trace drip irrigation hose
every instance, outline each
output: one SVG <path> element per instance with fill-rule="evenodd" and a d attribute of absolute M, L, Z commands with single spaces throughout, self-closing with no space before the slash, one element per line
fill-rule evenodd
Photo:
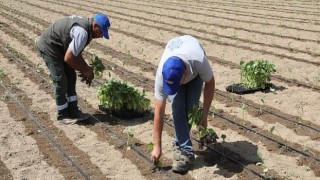
<path fill-rule="evenodd" d="M 289 121 L 296 124 L 309 128 L 315 131 L 320 132 L 320 129 L 318 129 L 314 127 L 312 127 L 308 125 L 298 122 L 294 120 L 290 119 L 287 118 L 277 114 L 269 111 L 267 110 L 263 110 L 264 112 L 268 112 L 267 113 L 275 116 L 285 120 L 288 121 Z M 239 100 L 236 99 L 235 101 L 241 103 L 259 110 L 260 108 L 257 107 L 253 105 L 248 103 L 244 103 Z M 224 98 L 233 99 L 229 97 L 224 95 L 221 93 L 216 93 L 219 94 L 221 96 L 226 97 Z"/>
<path fill-rule="evenodd" d="M 293 148 L 291 149 L 293 150 L 304 155 L 312 158 L 313 157 L 309 155 Z M 240 124 L 233 122 L 233 123 L 237 124 L 237 125 L 245 128 L 254 132 L 255 132 L 255 131 Z M 262 135 L 264 134 L 259 134 L 259 135 L 264 137 L 270 140 L 275 142 L 272 138 Z M 287 119 L 281 116 L 270 112 L 269 112 L 267 113 L 272 114 L 284 119 Z M 227 119 L 222 116 L 218 114 L 215 114 L 218 116 L 224 119 L 229 120 Z M 310 126 L 305 125 L 301 123 L 298 124 L 304 126 L 311 128 L 310 127 Z M 136 79 L 140 81 L 140 82 L 144 82 L 144 83 L 149 84 L 145 82 L 140 80 L 138 78 L 134 78 Z M 286 144 L 281 143 L 280 145 L 282 145 L 286 147 L 289 147 L 285 145 Z M 252 105 L 247 104 L 255 108 L 258 108 Z M 320 131 L 317 129 L 315 129 L 311 127 L 313 129 L 317 131 Z M 314 158 L 318 161 L 320 160 L 318 158 Z M 291 120 L 292 122 L 296 123 L 298 122 L 295 122 Z M 149 161 L 151 160 L 147 158 Z M 229 121 L 231 122 L 230 119 Z M 133 77 L 132 75 L 131 77 Z"/>
<path fill-rule="evenodd" d="M 120 141 L 124 143 L 126 142 L 122 139 L 113 131 L 105 124 L 96 117 L 93 115 L 88 113 L 90 116 L 98 122 L 115 136 L 119 139 L 117 140 L 122 140 Z M 8 50 L 5 48 L 0 44 L 0 47 L 6 51 L 9 54 L 17 60 L 29 67 L 30 67 L 27 63 L 17 57 Z M 141 156 L 145 159 L 148 161 L 146 162 L 152 163 L 149 157 L 148 157 L 143 153 L 133 146 L 131 148 Z M 43 77 L 40 73 L 35 70 L 31 68 L 33 73 L 35 74 L 43 80 L 48 84 L 52 86 L 53 88 L 53 86 L 49 81 L 47 78 Z M 171 179 L 175 179 L 175 178 L 165 171 L 160 169 L 160 172 L 164 174 L 165 176 L 170 178 Z M 83 172 L 79 166 L 75 166 L 78 170 L 79 167 L 81 171 L 79 171 L 82 175 L 83 173 L 81 172 Z M 84 112 L 86 112 L 84 108 L 80 106 L 78 107 Z M 66 158 L 70 159 L 70 157 L 65 154 L 62 154 L 67 157 Z M 74 162 L 73 161 L 72 164 L 75 163 L 75 165 L 78 165 Z M 87 180 L 86 176 L 84 176 L 86 178 Z M 98 82 L 97 80 L 96 82 Z M 85 175 L 87 174 L 83 174 Z"/>
<path fill-rule="evenodd" d="M 51 135 L 45 128 L 43 128 L 42 124 L 38 121 L 36 117 L 34 117 L 30 111 L 12 94 L 8 88 L 3 85 L 3 83 L 0 83 L 3 88 L 8 92 L 10 96 L 23 110 L 23 111 L 27 113 L 29 118 L 31 118 L 33 123 L 38 127 L 47 139 L 48 140 L 56 147 L 63 156 L 64 157 L 71 163 L 73 167 L 75 167 L 78 172 L 80 172 L 83 177 L 87 180 L 89 180 L 90 179 L 88 174 L 74 161 L 72 160 L 68 154 L 59 144 Z M 2 49 L 3 47 L 0 44 L 0 46 Z"/>

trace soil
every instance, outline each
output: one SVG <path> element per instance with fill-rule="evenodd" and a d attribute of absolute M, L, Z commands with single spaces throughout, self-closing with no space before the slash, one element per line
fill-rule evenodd
<path fill-rule="evenodd" d="M 223 1 L 219 0 L 195 2 L 191 1 L 139 1 L 135 0 L 125 1 L 68 1 L 37 0 L 19 1 L 3 0 L 0 5 L 0 99 L 1 126 L 0 139 L 0 179 L 112 179 L 320 179 L 320 77 L 319 64 L 320 52 L 319 48 L 320 40 L 319 1 L 262 1 L 258 2 L 249 0 Z M 172 140 L 175 136 L 169 102 L 166 107 L 165 123 L 162 135 L 162 170 L 154 170 L 147 144 L 153 141 L 153 101 L 150 106 L 151 112 L 140 118 L 136 118 L 129 121 L 120 119 L 100 110 L 96 90 L 106 78 L 126 81 L 141 90 L 145 89 L 149 99 L 154 100 L 154 75 L 165 45 L 171 38 L 183 34 L 190 34 L 200 39 L 209 58 L 216 80 L 216 89 L 209 120 L 209 126 L 213 128 L 219 137 L 218 142 L 199 150 L 195 129 L 191 133 L 196 156 L 195 164 L 187 174 L 177 174 L 172 172 Z M 103 77 L 94 81 L 91 88 L 78 80 L 77 89 L 80 108 L 93 116 L 87 121 L 73 125 L 60 124 L 56 120 L 56 110 L 52 85 L 44 62 L 38 54 L 34 44 L 45 28 L 57 19 L 68 15 L 75 14 L 90 17 L 97 12 L 106 13 L 111 19 L 110 40 L 94 39 L 82 55 L 88 63 L 93 54 L 97 54 L 107 68 Z M 227 85 L 239 83 L 240 76 L 239 61 L 265 58 L 275 64 L 277 72 L 271 78 L 275 92 L 256 91 L 252 93 L 240 95 L 226 91 Z M 126 129 L 132 130 L 134 136 L 128 140 Z M 224 140 L 220 135 L 227 135 Z"/>

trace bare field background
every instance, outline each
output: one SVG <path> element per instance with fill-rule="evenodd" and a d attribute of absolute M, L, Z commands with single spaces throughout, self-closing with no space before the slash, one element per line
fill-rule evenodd
<path fill-rule="evenodd" d="M 222 0 L 200 1 L 176 0 L 170 1 L 132 0 L 128 1 L 84 0 L 77 1 L 61 0 L 2 0 L 0 4 L 0 60 L 1 95 L 0 108 L 1 113 L 0 126 L 0 179 L 242 179 L 320 179 L 320 48 L 320 4 L 317 0 L 291 1 L 266 1 Z M 170 169 L 172 162 L 171 141 L 174 136 L 170 114 L 170 109 L 167 104 L 166 119 L 163 135 L 163 155 L 161 160 L 165 167 L 160 171 L 152 172 L 147 144 L 152 141 L 153 125 L 153 117 L 152 113 L 143 118 L 127 121 L 121 120 L 99 111 L 96 91 L 103 79 L 114 79 L 126 81 L 141 90 L 145 89 L 149 99 L 153 100 L 154 75 L 165 45 L 171 38 L 184 34 L 193 35 L 201 41 L 212 65 L 216 81 L 216 91 L 212 108 L 212 115 L 209 122 L 219 136 L 223 134 L 227 136 L 224 141 L 220 138 L 217 144 L 199 151 L 194 140 L 197 156 L 195 164 L 189 173 L 181 175 L 172 173 Z M 85 49 L 84 56 L 87 61 L 95 54 L 101 58 L 107 69 L 102 78 L 96 80 L 91 88 L 80 82 L 76 83 L 82 109 L 93 115 L 89 123 L 68 126 L 57 123 L 55 119 L 55 104 L 47 68 L 35 48 L 34 42 L 49 25 L 59 18 L 73 14 L 83 16 L 91 17 L 98 12 L 102 12 L 108 15 L 111 21 L 110 40 L 101 39 L 95 40 Z M 265 59 L 275 64 L 277 72 L 272 76 L 272 82 L 275 87 L 276 92 L 258 92 L 241 96 L 229 93 L 225 90 L 226 86 L 240 81 L 239 60 L 249 61 L 254 59 Z M 134 149 L 127 150 L 127 128 L 132 129 L 134 136 L 130 141 Z M 153 110 L 153 102 L 149 108 Z M 264 162 L 258 166 L 259 161 Z"/>

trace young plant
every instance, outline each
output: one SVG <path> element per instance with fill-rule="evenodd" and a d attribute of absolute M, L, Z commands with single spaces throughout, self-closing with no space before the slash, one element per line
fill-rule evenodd
<path fill-rule="evenodd" d="M 221 137 L 223 140 L 223 142 L 225 142 L 226 136 L 225 134 L 222 134 Z"/>
<path fill-rule="evenodd" d="M 35 71 L 39 73 L 40 71 L 40 63 L 37 63 L 35 66 Z"/>
<path fill-rule="evenodd" d="M 153 142 L 151 142 L 147 144 L 147 149 L 148 151 L 152 151 L 154 146 Z"/>
<path fill-rule="evenodd" d="M 163 165 L 161 161 L 159 160 L 156 164 L 156 166 L 155 164 L 153 168 L 152 168 L 155 173 L 155 171 L 156 169 L 161 170 L 163 167 Z M 152 151 L 154 147 L 154 144 L 151 142 L 147 144 L 147 149 L 148 151 Z"/>
<path fill-rule="evenodd" d="M 6 76 L 6 75 L 4 71 L 0 69 L 0 79 Z"/>
<path fill-rule="evenodd" d="M 124 131 L 126 132 L 127 136 L 127 150 L 130 150 L 131 149 L 131 145 L 130 142 L 131 138 L 135 137 L 134 136 L 132 129 L 131 129 L 127 127 Z"/>
<path fill-rule="evenodd" d="M 242 59 L 240 62 L 240 74 L 241 78 L 240 80 L 246 87 L 251 88 L 260 88 L 265 89 L 267 82 L 271 81 L 270 77 L 272 73 L 276 72 L 274 64 L 269 62 L 266 60 L 253 60 L 248 62 L 244 62 Z"/>
<path fill-rule="evenodd" d="M 245 119 L 245 112 L 247 109 L 247 105 L 243 103 L 242 102 L 241 106 L 243 118 L 244 121 Z"/>
<path fill-rule="evenodd" d="M 216 139 L 218 139 L 218 137 L 214 130 L 212 128 L 208 128 L 201 125 L 202 115 L 202 108 L 198 105 L 194 105 L 194 107 L 192 108 L 188 114 L 188 122 L 191 126 L 196 128 L 198 133 L 198 140 L 200 141 L 199 148 L 202 149 L 204 145 L 212 142 L 216 142 Z"/>
<path fill-rule="evenodd" d="M 263 164 L 264 162 L 263 156 L 261 152 L 259 151 L 257 151 L 257 156 L 260 158 L 261 162 L 259 162 Z"/>
<path fill-rule="evenodd" d="M 97 78 L 101 78 L 103 74 L 103 72 L 105 69 L 105 67 L 102 62 L 99 58 L 99 57 L 94 54 L 91 60 L 91 64 L 90 65 L 93 69 L 94 74 Z"/>
<path fill-rule="evenodd" d="M 132 110 L 141 113 L 147 111 L 148 108 L 150 104 L 150 100 L 146 97 L 145 89 L 142 93 L 137 90 L 132 86 L 128 85 L 126 82 L 122 82 L 118 81 L 112 79 L 111 81 L 106 81 L 103 85 L 98 88 L 98 92 L 97 92 L 100 103 L 102 105 L 107 109 L 113 111 L 128 110 Z"/>
<path fill-rule="evenodd" d="M 261 105 L 260 103 L 259 113 L 262 114 L 263 114 L 263 106 L 265 102 L 265 100 L 264 102 L 265 96 L 261 96 L 260 99 L 260 100 L 262 103 Z"/>

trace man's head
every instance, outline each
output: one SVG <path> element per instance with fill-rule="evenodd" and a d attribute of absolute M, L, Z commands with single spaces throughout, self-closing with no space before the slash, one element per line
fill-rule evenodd
<path fill-rule="evenodd" d="M 184 62 L 180 58 L 173 56 L 169 58 L 168 58 L 164 64 L 163 67 L 162 71 L 163 79 L 163 89 L 165 94 L 169 95 L 173 95 L 177 93 L 181 81 L 185 71 L 185 67 Z"/>
<path fill-rule="evenodd" d="M 109 39 L 109 35 L 108 31 L 110 26 L 110 22 L 108 17 L 104 14 L 100 13 L 94 16 L 93 29 L 93 37 L 95 38 L 99 38 L 103 36 L 104 37 L 107 39 Z"/>

